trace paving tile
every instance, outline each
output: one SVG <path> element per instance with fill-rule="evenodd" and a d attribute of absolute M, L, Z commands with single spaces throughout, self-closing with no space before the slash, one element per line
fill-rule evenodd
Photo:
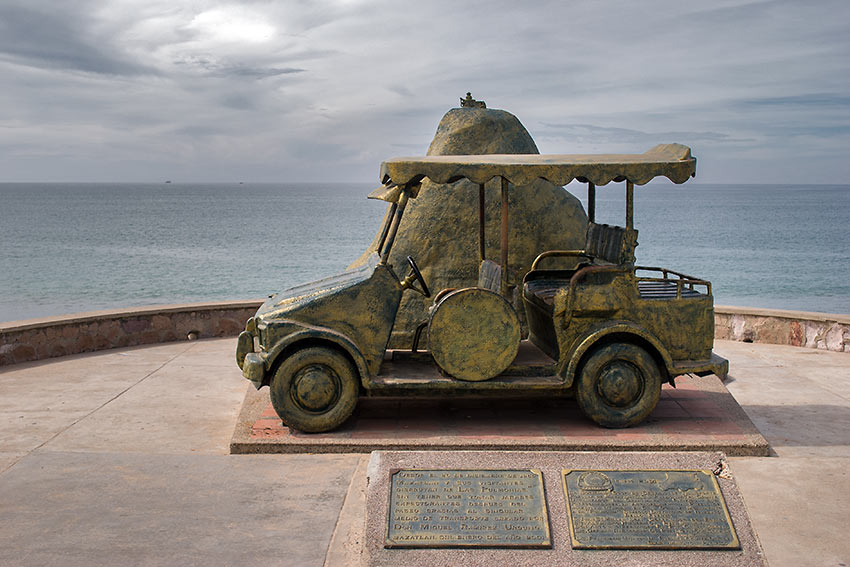
<path fill-rule="evenodd" d="M 358 457 L 337 455 L 241 456 L 42 453 L 28 455 L 0 477 L 0 500 L 4 509 L 0 517 L 0 564 L 20 567 L 58 565 L 65 567 L 127 565 L 180 567 L 184 566 L 275 565 L 321 567 Z"/>
<path fill-rule="evenodd" d="M 830 566 L 850 565 L 850 547 L 846 528 L 850 499 L 850 458 L 829 456 L 824 458 L 813 457 L 799 458 L 730 458 L 730 463 L 771 567 Z"/>
<path fill-rule="evenodd" d="M 0 452 L 0 475 L 11 467 L 28 453 L 21 452 Z"/>
<path fill-rule="evenodd" d="M 89 415 L 89 411 L 39 410 L 24 410 L 20 411 L 0 411 L 0 452 L 31 452 L 55 437 L 78 421 Z"/>
<path fill-rule="evenodd" d="M 187 353 L 182 353 L 94 413 L 86 417 L 51 440 L 43 449 L 57 451 L 87 451 L 108 452 L 119 446 L 126 452 L 227 454 L 229 441 L 247 385 L 235 364 L 230 368 L 213 371 L 207 366 L 187 363 Z"/>

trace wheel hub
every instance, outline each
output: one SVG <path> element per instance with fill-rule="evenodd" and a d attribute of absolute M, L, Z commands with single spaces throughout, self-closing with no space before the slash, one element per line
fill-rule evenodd
<path fill-rule="evenodd" d="M 339 378 L 331 368 L 323 365 L 311 365 L 300 371 L 294 378 L 292 388 L 293 400 L 304 409 L 313 412 L 320 412 L 332 407 L 339 397 L 340 387 Z"/>
<path fill-rule="evenodd" d="M 598 384 L 598 393 L 605 403 L 611 406 L 621 408 L 629 406 L 639 399 L 643 389 L 643 380 L 640 370 L 633 365 L 625 361 L 616 361 L 606 366 L 601 375 Z"/>

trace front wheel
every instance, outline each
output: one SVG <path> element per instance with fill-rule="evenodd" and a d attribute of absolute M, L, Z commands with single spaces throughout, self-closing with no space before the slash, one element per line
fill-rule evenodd
<path fill-rule="evenodd" d="M 661 373 L 653 357 L 643 349 L 635 345 L 626 343 L 615 343 L 598 348 L 587 360 L 582 369 L 577 386 L 576 395 L 580 407 L 585 414 L 599 425 L 610 428 L 624 428 L 640 423 L 653 411 L 659 401 L 661 386 Z"/>
<path fill-rule="evenodd" d="M 322 347 L 310 347 L 298 351 L 287 358 L 278 366 L 270 385 L 270 396 L 273 406 L 286 426 L 306 432 L 320 432 L 332 430 L 340 425 L 353 413 L 358 400 L 359 384 L 355 368 L 345 356 L 333 349 Z"/>

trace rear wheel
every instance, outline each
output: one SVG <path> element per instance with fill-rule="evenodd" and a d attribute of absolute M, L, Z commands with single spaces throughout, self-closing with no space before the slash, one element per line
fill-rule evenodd
<path fill-rule="evenodd" d="M 332 430 L 342 424 L 353 412 L 357 403 L 359 388 L 356 369 L 344 355 L 333 349 L 322 347 L 310 347 L 295 352 L 279 365 L 270 383 L 270 396 L 273 406 L 286 426 L 306 432 L 319 432 Z"/>
<path fill-rule="evenodd" d="M 614 343 L 599 348 L 588 358 L 581 372 L 577 386 L 576 395 L 580 407 L 585 414 L 601 426 L 612 428 L 623 428 L 638 424 L 648 416 L 656 406 L 660 397 L 661 381 L 661 373 L 653 357 L 643 349 L 635 345 L 626 343 Z"/>

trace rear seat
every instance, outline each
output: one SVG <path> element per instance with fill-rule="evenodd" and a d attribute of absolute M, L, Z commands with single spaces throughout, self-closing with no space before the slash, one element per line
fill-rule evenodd
<path fill-rule="evenodd" d="M 633 247 L 636 243 L 637 231 L 634 229 L 632 238 L 628 238 L 628 230 L 622 227 L 604 224 L 588 223 L 585 249 L 576 253 L 552 254 L 556 256 L 585 258 L 595 265 L 619 265 L 633 260 Z M 552 273 L 552 278 L 546 277 L 544 270 L 538 276 L 526 281 L 523 288 L 524 297 L 534 304 L 552 314 L 554 310 L 554 297 L 558 290 L 569 285 L 570 277 L 578 270 L 560 270 Z"/>

